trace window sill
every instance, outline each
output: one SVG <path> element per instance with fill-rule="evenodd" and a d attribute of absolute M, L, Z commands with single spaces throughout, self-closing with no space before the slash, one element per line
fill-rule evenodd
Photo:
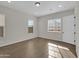
<path fill-rule="evenodd" d="M 57 33 L 61 33 L 61 31 L 47 31 L 50 33 L 56 32 Z"/>

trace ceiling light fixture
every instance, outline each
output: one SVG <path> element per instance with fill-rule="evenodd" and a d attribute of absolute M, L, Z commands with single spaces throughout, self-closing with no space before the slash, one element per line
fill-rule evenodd
<path fill-rule="evenodd" d="M 39 7 L 40 6 L 40 2 L 36 2 L 35 5 L 35 6 Z"/>
<path fill-rule="evenodd" d="M 8 0 L 8 3 L 11 3 L 11 0 Z"/>
<path fill-rule="evenodd" d="M 58 7 L 62 7 L 62 5 L 58 5 Z"/>

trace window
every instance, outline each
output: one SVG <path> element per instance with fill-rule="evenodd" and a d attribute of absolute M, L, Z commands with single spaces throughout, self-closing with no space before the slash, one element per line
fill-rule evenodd
<path fill-rule="evenodd" d="M 5 15 L 0 14 L 0 37 L 4 37 L 5 33 Z"/>
<path fill-rule="evenodd" d="M 33 20 L 28 20 L 28 33 L 33 33 L 33 27 L 34 23 Z"/>
<path fill-rule="evenodd" d="M 28 20 L 28 27 L 33 27 L 33 20 Z"/>
<path fill-rule="evenodd" d="M 61 31 L 61 19 L 59 18 L 57 19 L 52 19 L 48 20 L 48 32 L 57 32 Z"/>

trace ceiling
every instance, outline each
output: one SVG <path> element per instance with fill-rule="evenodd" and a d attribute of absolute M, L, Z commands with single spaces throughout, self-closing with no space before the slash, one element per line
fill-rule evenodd
<path fill-rule="evenodd" d="M 9 3 L 6 1 L 0 1 L 0 5 L 1 5 L 11 8 L 21 11 L 25 13 L 28 13 L 33 15 L 37 17 L 42 16 L 49 14 L 58 12 L 66 10 L 73 9 L 75 6 L 75 1 L 38 1 L 40 2 L 40 6 L 38 7 L 35 6 L 35 2 L 37 1 L 13 1 Z M 58 7 L 58 5 L 62 5 L 62 7 Z"/>

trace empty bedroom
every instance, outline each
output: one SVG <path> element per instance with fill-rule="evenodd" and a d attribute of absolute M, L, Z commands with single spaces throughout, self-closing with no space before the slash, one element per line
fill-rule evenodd
<path fill-rule="evenodd" d="M 0 58 L 78 58 L 79 56 L 79 24 L 79 1 L 14 1 L 8 0 L 10 1 L 0 1 Z"/>

